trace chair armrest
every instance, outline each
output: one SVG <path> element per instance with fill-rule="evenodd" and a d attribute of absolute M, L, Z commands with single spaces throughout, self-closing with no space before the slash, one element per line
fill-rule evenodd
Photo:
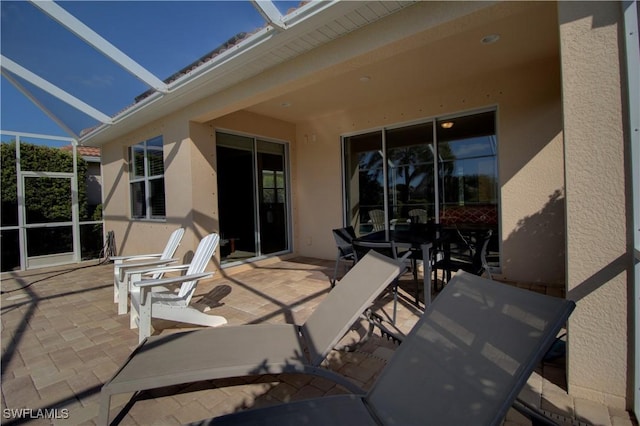
<path fill-rule="evenodd" d="M 176 277 L 167 278 L 152 280 L 146 280 L 134 282 L 133 285 L 140 288 L 178 284 L 183 282 L 212 277 L 214 274 L 211 272 L 204 272 L 206 273 L 192 274 Z"/>
<path fill-rule="evenodd" d="M 118 271 L 118 280 L 123 280 L 127 274 L 138 272 L 139 273 L 144 273 L 153 270 L 157 268 L 163 267 L 168 264 L 176 262 L 178 259 L 158 259 L 154 260 L 150 260 L 132 263 L 121 264 L 117 265 L 119 267 L 114 271 Z"/>
<path fill-rule="evenodd" d="M 156 254 L 145 254 L 141 255 L 119 256 L 110 256 L 109 260 L 124 262 L 122 261 L 138 260 L 151 259 L 158 258 L 162 256 L 162 253 L 158 253 Z"/>
<path fill-rule="evenodd" d="M 149 275 L 158 273 L 177 272 L 183 271 L 187 270 L 190 266 L 190 264 L 184 264 L 180 265 L 170 265 L 151 268 L 147 268 L 144 270 L 134 270 L 133 272 Z"/>
<path fill-rule="evenodd" d="M 127 263 L 118 265 L 119 269 L 122 271 L 133 269 L 150 269 L 155 266 L 160 267 L 159 265 L 163 265 L 177 262 L 179 260 L 175 258 L 169 259 L 162 259 L 146 260 L 144 261 Z"/>

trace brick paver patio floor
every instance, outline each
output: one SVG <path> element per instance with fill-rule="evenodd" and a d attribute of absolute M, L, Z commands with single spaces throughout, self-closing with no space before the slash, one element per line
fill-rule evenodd
<path fill-rule="evenodd" d="M 2 424 L 32 424 L 93 425 L 96 421 L 101 385 L 109 379 L 137 345 L 137 330 L 129 329 L 129 315 L 118 316 L 113 299 L 112 264 L 99 264 L 95 261 L 71 266 L 2 274 L 1 336 L 2 356 Z M 200 283 L 194 301 L 211 308 L 211 313 L 225 316 L 230 324 L 270 322 L 302 323 L 329 291 L 329 278 L 333 272 L 333 262 L 307 258 L 294 258 L 286 260 L 275 259 L 228 270 Z M 146 392 L 129 405 L 131 394 L 113 396 L 111 420 L 119 413 L 118 422 L 122 425 L 181 424 L 256 406 L 346 392 L 327 380 L 299 375 L 281 375 L 201 382 Z M 533 374 L 521 395 L 523 399 L 544 410 L 555 414 L 561 424 L 633 425 L 632 417 L 626 411 L 571 398 L 565 393 L 564 362 L 542 366 Z M 326 362 L 328 367 L 345 375 L 366 389 L 371 385 L 396 348 L 395 343 L 377 334 L 355 352 L 332 351 Z M 413 291 L 410 273 L 403 278 L 396 328 L 405 333 L 412 327 L 421 311 L 413 305 Z M 155 335 L 184 331 L 184 327 L 171 322 L 154 321 Z M 391 314 L 392 300 L 389 294 L 377 303 L 376 310 L 386 317 Z M 364 331 L 364 324 L 356 324 L 340 343 L 355 342 Z M 531 424 L 512 409 L 504 421 L 505 425 Z M 540 287 L 534 290 L 552 292 L 557 290 Z"/>

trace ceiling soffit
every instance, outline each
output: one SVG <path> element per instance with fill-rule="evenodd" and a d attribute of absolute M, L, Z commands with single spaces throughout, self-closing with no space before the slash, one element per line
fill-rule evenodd
<path fill-rule="evenodd" d="M 282 120 L 296 123 L 344 110 L 361 108 L 375 102 L 379 104 L 440 90 L 452 84 L 543 59 L 557 58 L 559 54 L 556 4 L 552 2 L 511 2 L 479 7 L 477 3 L 460 7 L 457 14 L 446 14 L 430 2 L 426 4 L 421 2 L 374 24 L 347 35 L 337 42 L 328 44 L 273 68 L 242 84 L 243 91 L 231 89 L 207 100 L 201 114 L 194 112 L 195 121 L 203 122 L 241 109 Z M 483 46 L 480 39 L 492 33 L 502 34 L 498 43 Z M 378 43 L 366 43 L 377 35 Z M 369 49 L 358 50 L 357 46 L 365 46 Z"/>

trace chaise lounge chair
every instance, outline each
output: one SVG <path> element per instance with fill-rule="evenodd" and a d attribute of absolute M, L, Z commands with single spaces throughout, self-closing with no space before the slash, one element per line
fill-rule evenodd
<path fill-rule="evenodd" d="M 262 374 L 297 373 L 313 374 L 327 377 L 353 391 L 359 389 L 347 379 L 320 366 L 327 355 L 369 305 L 404 269 L 403 265 L 378 253 L 370 253 L 345 275 L 340 282 L 316 308 L 303 325 L 287 324 L 263 324 L 228 326 L 217 328 L 150 337 L 137 347 L 126 362 L 102 388 L 98 424 L 108 424 L 111 396 L 118 393 L 137 392 L 155 388 L 213 379 Z"/>
<path fill-rule="evenodd" d="M 447 425 L 499 425 L 533 370 L 540 361 L 574 308 L 574 302 L 535 293 L 461 272 L 459 272 L 430 306 L 400 346 L 369 392 L 365 394 L 329 396 L 234 413 L 193 424 L 202 425 L 360 425 L 416 425 L 420 424 Z"/>
<path fill-rule="evenodd" d="M 178 260 L 172 258 L 180 243 L 185 232 L 185 228 L 179 228 L 172 232 L 162 253 L 122 256 L 113 256 L 109 258 L 114 262 L 114 303 L 118 303 L 118 315 L 127 314 L 127 305 L 130 288 L 129 277 L 128 272 L 139 269 L 163 266 L 176 262 Z M 157 279 L 162 278 L 163 272 L 158 272 L 152 278 Z"/>

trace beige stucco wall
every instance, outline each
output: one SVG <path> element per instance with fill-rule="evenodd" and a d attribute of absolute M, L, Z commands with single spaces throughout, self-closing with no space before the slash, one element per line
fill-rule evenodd
<path fill-rule="evenodd" d="M 373 89 L 367 106 L 347 109 L 293 123 L 242 111 L 288 90 L 308 88 L 308 98 L 313 100 L 313 79 L 323 80 L 323 72 L 295 81 L 297 75 L 311 67 L 306 57 L 295 58 L 289 66 L 266 72 L 245 84 L 200 101 L 102 147 L 106 230 L 114 230 L 120 254 L 161 250 L 170 232 L 179 224 L 189 229 L 177 256 L 185 256 L 204 233 L 219 230 L 215 162 L 215 129 L 221 129 L 290 142 L 293 243 L 294 254 L 334 260 L 335 248 L 330 230 L 342 225 L 341 135 L 493 107 L 497 112 L 497 126 L 501 216 L 500 222 L 502 278 L 515 281 L 555 283 L 566 286 L 569 296 L 579 302 L 569 325 L 568 381 L 570 393 L 623 407 L 631 400 L 629 329 L 628 321 L 629 279 L 626 262 L 626 206 L 618 41 L 619 4 L 612 2 L 559 2 L 561 58 L 548 57 L 433 86 L 423 91 L 401 92 L 378 103 Z M 161 134 L 165 141 L 166 222 L 130 221 L 126 147 Z M 322 58 L 348 58 L 348 43 L 359 36 L 353 33 L 340 44 L 323 47 Z M 402 39 L 397 46 L 409 50 L 413 45 Z M 422 39 L 416 35 L 407 40 L 419 43 Z M 393 86 L 381 89 L 394 94 Z M 354 67 L 363 59 L 353 57 Z M 340 106 L 339 95 L 331 100 Z M 394 54 L 389 50 L 380 58 Z"/>
<path fill-rule="evenodd" d="M 169 232 L 178 224 L 189 228 L 181 249 L 194 246 L 204 233 L 218 231 L 215 162 L 215 129 L 221 129 L 290 142 L 292 206 L 294 249 L 297 254 L 328 259 L 334 259 L 335 249 L 330 230 L 342 225 L 341 135 L 373 128 L 484 108 L 497 108 L 500 188 L 501 193 L 502 277 L 510 280 L 561 283 L 564 279 L 563 203 L 564 199 L 559 78 L 559 68 L 556 58 L 498 72 L 469 81 L 460 81 L 455 87 L 365 108 L 319 118 L 297 125 L 246 112 L 238 112 L 201 124 L 188 121 L 184 111 L 105 146 L 103 157 L 106 185 L 113 191 L 105 196 L 107 229 L 114 229 L 120 253 L 136 253 L 150 246 L 162 247 Z M 129 189 L 125 162 L 126 146 L 163 133 L 165 144 L 165 187 L 167 203 L 167 222 L 129 221 Z"/>
<path fill-rule="evenodd" d="M 621 7 L 617 2 L 559 2 L 559 10 L 562 59 L 562 80 L 566 165 L 567 217 L 567 281 L 568 297 L 577 301 L 577 307 L 569 321 L 568 372 L 569 392 L 575 396 L 582 396 L 612 405 L 623 407 L 632 401 L 631 381 L 629 312 L 631 276 L 627 253 L 627 201 L 625 197 L 625 169 L 619 40 L 621 20 Z"/>
<path fill-rule="evenodd" d="M 110 189 L 104 196 L 106 230 L 114 230 L 119 255 L 136 254 L 162 251 L 169 235 L 179 225 L 188 229 L 175 256 L 188 261 L 199 240 L 206 234 L 219 231 L 216 172 L 215 167 L 215 129 L 223 129 L 288 142 L 295 142 L 295 125 L 245 112 L 238 112 L 207 123 L 196 123 L 188 120 L 190 112 L 186 109 L 129 134 L 119 140 L 103 146 L 102 158 L 105 187 Z M 166 221 L 130 220 L 130 211 L 127 154 L 127 147 L 162 134 L 164 142 Z M 289 143 L 292 151 L 295 144 Z"/>
<path fill-rule="evenodd" d="M 177 226 L 184 226 L 187 230 L 175 257 L 188 261 L 200 238 L 216 226 L 212 217 L 200 213 L 211 209 L 211 198 L 201 199 L 201 183 L 207 181 L 206 175 L 211 176 L 211 167 L 202 167 L 203 162 L 210 161 L 199 151 L 193 148 L 190 136 L 191 127 L 189 122 L 181 113 L 171 117 L 160 120 L 127 135 L 114 142 L 104 145 L 102 149 L 102 159 L 104 186 L 106 190 L 104 194 L 105 230 L 114 232 L 119 255 L 162 252 L 169 235 Z M 162 134 L 164 145 L 166 213 L 166 221 L 130 220 L 130 200 L 127 150 L 129 146 Z M 194 133 L 200 139 L 204 137 L 197 127 Z"/>
<path fill-rule="evenodd" d="M 341 148 L 340 135 L 431 117 L 497 107 L 498 126 L 499 172 L 502 212 L 502 227 L 503 277 L 511 280 L 561 283 L 564 279 L 564 242 L 563 235 L 564 219 L 563 206 L 564 198 L 559 71 L 558 59 L 549 59 L 498 72 L 428 93 L 416 93 L 411 99 L 400 99 L 393 103 L 372 103 L 371 107 L 319 118 L 298 126 L 297 138 L 300 142 L 295 161 L 300 171 L 298 175 L 298 252 L 302 255 L 332 259 L 335 255 L 335 248 L 330 229 L 342 226 Z"/>
<path fill-rule="evenodd" d="M 140 250 L 138 229 L 160 226 L 156 224 L 125 222 L 129 216 L 127 179 L 121 168 L 126 146 L 160 133 L 154 127 L 165 133 L 167 168 L 167 224 L 184 223 L 193 228 L 191 245 L 208 229 L 217 230 L 217 201 L 215 179 L 215 129 L 219 128 L 290 141 L 294 248 L 297 254 L 333 259 L 336 252 L 330 230 L 342 225 L 342 200 L 340 135 L 388 125 L 493 107 L 497 108 L 501 205 L 501 226 L 503 278 L 522 281 L 564 282 L 564 196 L 559 75 L 558 59 L 550 58 L 522 63 L 518 66 L 437 85 L 435 78 L 442 78 L 440 73 L 430 74 L 428 91 L 395 91 L 393 86 L 371 89 L 369 106 L 346 110 L 339 108 L 341 97 L 332 97 L 336 113 L 307 119 L 303 122 L 289 123 L 246 112 L 229 112 L 261 102 L 269 95 L 260 84 L 270 76 L 291 81 L 281 87 L 267 84 L 274 92 L 276 86 L 285 91 L 307 86 L 309 100 L 326 98 L 322 92 L 314 93 L 312 81 L 322 81 L 325 70 L 296 82 L 296 76 L 318 60 L 301 57 L 292 61 L 290 66 L 263 73 L 245 84 L 190 105 L 171 116 L 107 145 L 112 155 L 105 160 L 105 175 L 124 178 L 124 184 L 112 190 L 111 202 L 118 201 L 107 212 L 107 229 L 115 229 L 117 242 L 126 253 Z M 405 51 L 455 33 L 461 25 L 452 24 L 436 31 L 429 30 L 396 42 L 384 52 L 349 60 L 349 47 L 358 51 L 371 44 L 380 43 L 374 38 L 351 34 L 342 42 L 323 47 L 318 55 L 332 63 L 339 57 L 349 61 L 348 69 L 358 64 L 391 57 L 398 51 Z M 490 13 L 484 11 L 472 19 L 463 8 L 481 6 L 465 3 L 453 7 L 443 3 L 435 6 L 441 13 L 433 15 L 432 10 L 426 14 L 440 23 L 460 14 L 467 24 Z M 427 25 L 409 12 L 393 18 L 382 26 L 380 34 L 407 35 L 408 25 Z M 385 90 L 396 95 L 378 103 L 376 94 Z M 156 246 L 166 235 L 154 236 Z M 436 66 L 427 66 L 425 72 L 443 68 Z M 202 118 L 217 114 L 225 114 L 212 120 Z M 459 62 L 458 55 L 451 55 L 447 60 Z M 409 65 L 412 76 L 417 70 Z"/>

